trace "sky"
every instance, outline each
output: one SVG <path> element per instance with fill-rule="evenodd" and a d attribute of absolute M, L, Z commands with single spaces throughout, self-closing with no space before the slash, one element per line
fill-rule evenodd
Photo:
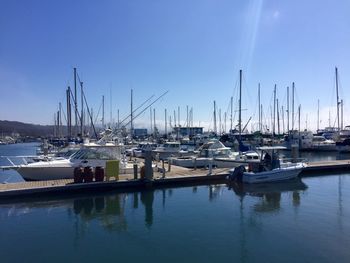
<path fill-rule="evenodd" d="M 320 127 L 336 125 L 336 107 L 335 66 L 339 72 L 339 98 L 343 99 L 344 125 L 350 124 L 350 73 L 350 1 L 346 0 L 292 0 L 281 1 L 269 0 L 146 0 L 107 0 L 95 1 L 73 0 L 0 0 L 0 120 L 11 120 L 39 124 L 52 124 L 60 101 L 65 108 L 65 91 L 68 85 L 73 87 L 73 67 L 77 68 L 79 78 L 83 81 L 86 99 L 96 116 L 105 95 L 105 122 L 116 122 L 118 109 L 122 120 L 130 111 L 130 93 L 133 88 L 135 109 L 151 96 L 155 98 L 165 92 L 170 91 L 151 107 L 156 110 L 156 122 L 160 129 L 164 128 L 165 108 L 170 116 L 179 106 L 181 111 L 181 125 L 186 125 L 186 107 L 193 108 L 193 124 L 213 130 L 213 102 L 216 101 L 218 115 L 221 110 L 221 129 L 224 129 L 224 115 L 227 111 L 226 129 L 229 129 L 230 97 L 233 96 L 234 125 L 237 125 L 239 70 L 243 70 L 242 93 L 242 120 L 244 125 L 252 117 L 247 126 L 249 130 L 256 130 L 258 118 L 258 84 L 260 83 L 264 125 L 271 123 L 271 110 L 273 106 L 273 90 L 276 83 L 280 112 L 280 129 L 282 130 L 282 114 L 286 128 L 287 87 L 295 83 L 295 113 L 301 105 L 301 127 L 316 130 L 318 99 L 320 104 Z M 150 111 L 148 109 L 135 120 L 135 127 L 148 127 L 150 123 Z M 102 119 L 101 109 L 97 121 Z"/>

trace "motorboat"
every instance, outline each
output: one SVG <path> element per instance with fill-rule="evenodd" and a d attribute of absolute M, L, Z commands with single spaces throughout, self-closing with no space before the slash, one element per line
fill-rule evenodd
<path fill-rule="evenodd" d="M 340 152 L 350 152 L 350 138 L 346 138 L 344 139 L 339 139 L 336 143 L 336 149 Z"/>
<path fill-rule="evenodd" d="M 235 180 L 240 181 L 244 183 L 258 183 L 275 182 L 287 180 L 292 179 L 297 177 L 305 166 L 305 163 L 301 162 L 293 163 L 285 159 L 280 159 L 276 151 L 285 149 L 285 147 L 279 146 L 265 146 L 257 148 L 261 151 L 261 162 L 248 165 L 248 172 L 245 166 L 240 166 L 230 170 L 229 180 Z"/>
<path fill-rule="evenodd" d="M 312 132 L 307 130 L 302 131 L 294 130 L 290 130 L 288 134 L 284 139 L 284 146 L 285 146 L 287 150 L 291 150 L 292 146 L 296 145 L 298 146 L 300 150 L 308 150 L 312 149 L 313 139 L 313 134 Z"/>
<path fill-rule="evenodd" d="M 230 148 L 225 146 L 221 141 L 217 140 L 211 140 L 203 145 L 198 149 L 199 153 L 194 156 L 188 156 L 182 157 L 172 158 L 172 164 L 188 168 L 194 168 L 205 167 L 210 164 L 215 167 L 220 168 L 228 168 L 237 167 L 241 165 L 246 165 L 249 163 L 260 162 L 260 157 L 258 153 L 254 151 L 240 152 L 232 152 Z"/>
<path fill-rule="evenodd" d="M 314 135 L 313 138 L 311 148 L 310 150 L 317 151 L 335 151 L 337 150 L 335 141 L 331 139 L 327 139 L 323 136 Z"/>
<path fill-rule="evenodd" d="M 207 142 L 201 146 L 198 150 L 198 154 L 190 156 L 185 156 L 172 158 L 171 160 L 174 165 L 180 166 L 188 168 L 201 167 L 205 167 L 210 164 L 215 165 L 213 160 L 217 157 L 227 157 L 231 156 L 232 152 L 231 152 L 230 148 L 224 146 L 223 143 L 218 140 L 213 139 Z"/>
<path fill-rule="evenodd" d="M 87 146 L 82 147 L 67 158 L 63 157 L 59 157 L 45 160 L 39 160 L 31 162 L 26 162 L 22 164 L 9 166 L 5 167 L 8 169 L 14 169 L 22 176 L 24 180 L 30 181 L 37 180 L 69 179 L 74 177 L 74 168 L 79 167 L 85 167 L 89 166 L 94 167 L 100 166 L 105 168 L 107 160 L 120 160 L 121 162 L 120 169 L 126 169 L 126 162 L 122 155 L 122 147 L 114 145 L 105 145 L 91 144 Z"/>
<path fill-rule="evenodd" d="M 228 168 L 237 167 L 243 165 L 247 165 L 250 163 L 260 163 L 260 158 L 259 154 L 255 151 L 249 151 L 245 152 L 232 152 L 230 156 L 220 156 L 214 157 L 214 165 L 219 168 Z"/>
<path fill-rule="evenodd" d="M 157 144 L 155 143 L 147 142 L 143 142 L 145 143 L 140 143 L 136 149 L 133 149 L 133 154 L 132 156 L 139 158 L 144 158 L 144 155 L 145 151 L 151 151 L 157 148 Z"/>
<path fill-rule="evenodd" d="M 240 196 L 247 195 L 256 196 L 260 196 L 264 194 L 276 193 L 289 192 L 299 191 L 303 191 L 307 189 L 307 185 L 302 182 L 301 178 L 295 178 L 295 179 L 283 181 L 276 183 L 271 184 L 271 183 L 250 184 L 246 184 L 234 181 L 228 183 L 228 187 L 233 190 L 236 194 Z"/>
<path fill-rule="evenodd" d="M 165 160 L 169 158 L 169 157 L 178 156 L 188 156 L 193 155 L 194 151 L 189 151 L 187 146 L 182 146 L 180 142 L 167 142 L 162 145 L 157 147 L 156 149 L 152 150 L 152 155 L 154 159 Z"/>

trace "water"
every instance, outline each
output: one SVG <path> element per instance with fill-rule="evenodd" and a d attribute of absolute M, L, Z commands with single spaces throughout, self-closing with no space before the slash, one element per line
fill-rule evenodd
<path fill-rule="evenodd" d="M 0 262 L 113 262 L 243 262 L 350 262 L 350 176 L 346 175 L 316 177 L 275 185 L 262 185 L 245 188 L 222 185 L 189 187 L 130 193 L 110 193 L 102 195 L 87 195 L 54 199 L 28 200 L 20 203 L 0 205 Z"/>
<path fill-rule="evenodd" d="M 127 193 L 110 192 L 98 195 L 91 194 L 85 195 L 66 196 L 58 198 L 25 200 L 15 203 L 0 203 L 0 254 L 1 262 L 124 262 L 350 262 L 350 174 L 328 176 L 312 177 L 280 184 L 269 184 L 253 186 L 225 185 L 186 187 Z"/>

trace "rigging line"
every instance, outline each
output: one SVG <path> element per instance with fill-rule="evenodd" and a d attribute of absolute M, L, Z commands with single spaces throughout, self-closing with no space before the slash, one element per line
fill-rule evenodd
<path fill-rule="evenodd" d="M 71 95 L 72 100 L 73 98 L 73 104 L 74 106 L 76 101 L 72 92 L 72 89 L 70 89 Z M 80 114 L 78 110 L 76 110 L 77 115 L 79 119 L 81 118 Z"/>
<path fill-rule="evenodd" d="M 100 111 L 102 107 L 102 102 L 99 107 L 99 109 L 96 116 L 94 123 L 96 123 L 99 116 Z"/>
<path fill-rule="evenodd" d="M 166 95 L 169 91 L 167 91 L 165 92 L 155 100 L 149 105 L 145 108 L 138 114 L 133 118 L 136 119 L 138 117 L 149 108 L 160 99 Z M 126 125 L 130 124 L 131 121 L 128 122 L 128 123 L 123 126 L 128 126 Z"/>
<path fill-rule="evenodd" d="M 149 98 L 138 107 L 131 113 L 133 114 L 145 104 L 155 96 L 153 95 Z M 130 113 L 128 116 L 123 119 L 120 123 L 121 126 L 125 120 L 126 121 L 131 115 Z M 129 124 L 131 122 L 130 120 Z"/>
<path fill-rule="evenodd" d="M 79 80 L 82 92 L 82 95 L 84 99 L 88 113 L 88 114 L 90 118 L 91 123 L 96 139 L 98 138 L 97 134 L 93 121 L 92 116 L 90 112 L 90 110 L 88 106 L 87 100 L 86 99 L 85 94 L 82 87 L 82 82 L 80 81 L 80 77 Z"/>

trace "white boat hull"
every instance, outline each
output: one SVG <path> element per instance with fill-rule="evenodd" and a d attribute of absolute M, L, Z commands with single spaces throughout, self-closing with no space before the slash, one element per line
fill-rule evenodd
<path fill-rule="evenodd" d="M 214 166 L 216 166 L 218 168 L 233 168 L 238 167 L 242 165 L 246 166 L 247 165 L 250 163 L 260 163 L 260 160 L 255 161 L 249 160 L 250 161 L 242 160 L 238 160 L 230 158 L 214 158 Z"/>
<path fill-rule="evenodd" d="M 208 166 L 211 160 L 210 159 L 212 158 L 200 157 L 196 158 L 186 157 L 178 157 L 180 158 L 175 158 L 171 159 L 173 165 L 175 165 L 187 168 L 192 168 L 196 167 L 201 168 L 199 167 L 204 167 Z"/>
<path fill-rule="evenodd" d="M 280 181 L 289 180 L 295 178 L 299 175 L 302 170 L 303 166 L 302 164 L 298 164 L 298 165 L 287 167 L 281 168 L 277 168 L 270 171 L 260 172 L 256 173 L 250 172 L 244 172 L 243 174 L 242 181 L 245 183 L 257 183 L 276 182 Z"/>

